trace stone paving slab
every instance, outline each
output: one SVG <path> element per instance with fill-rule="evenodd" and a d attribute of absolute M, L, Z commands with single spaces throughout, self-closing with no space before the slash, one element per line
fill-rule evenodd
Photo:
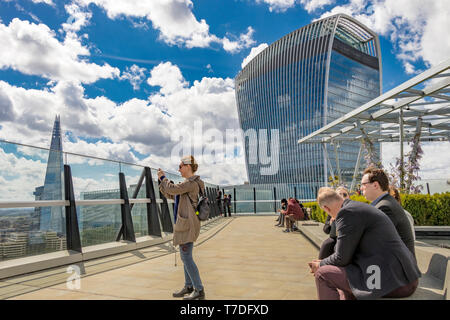
<path fill-rule="evenodd" d="M 275 216 L 248 216 L 219 219 L 201 234 L 194 250 L 194 258 L 199 268 L 207 298 L 211 300 L 239 300 L 243 299 L 262 300 L 272 299 L 277 300 L 317 299 L 314 277 L 309 273 L 308 262 L 317 257 L 318 252 L 314 245 L 298 232 L 290 233 L 283 233 L 281 228 L 274 227 Z M 68 289 L 63 277 L 68 277 L 65 267 L 15 278 L 0 282 L 0 298 L 7 298 L 19 300 L 38 299 L 90 300 L 117 299 L 172 299 L 172 292 L 181 288 L 184 283 L 183 265 L 177 252 L 177 263 L 175 267 L 175 256 L 170 245 L 160 245 L 139 250 L 135 252 L 84 262 L 85 275 L 81 279 L 81 287 L 78 291 Z"/>

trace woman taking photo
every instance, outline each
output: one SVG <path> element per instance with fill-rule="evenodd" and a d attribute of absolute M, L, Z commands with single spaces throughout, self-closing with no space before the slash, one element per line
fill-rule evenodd
<path fill-rule="evenodd" d="M 200 300 L 205 298 L 205 292 L 200 278 L 199 271 L 193 259 L 192 255 L 194 244 L 198 237 L 200 232 L 200 222 L 195 213 L 198 201 L 198 196 L 201 188 L 204 193 L 204 184 L 198 175 L 194 175 L 198 168 L 198 165 L 193 156 L 186 156 L 181 159 L 178 170 L 185 180 L 178 184 L 171 183 L 165 176 L 165 174 L 160 168 L 158 171 L 158 176 L 160 183 L 160 190 L 165 197 L 175 201 L 174 213 L 177 217 L 174 227 L 173 240 L 173 246 L 180 245 L 180 255 L 184 265 L 185 285 L 180 291 L 173 293 L 173 297 L 184 297 L 184 300 Z"/>

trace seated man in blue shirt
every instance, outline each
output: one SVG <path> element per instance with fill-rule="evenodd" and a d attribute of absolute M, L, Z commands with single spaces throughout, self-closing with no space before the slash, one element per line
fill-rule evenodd
<path fill-rule="evenodd" d="M 402 206 L 389 193 L 389 181 L 387 176 L 383 170 L 373 167 L 369 167 L 363 172 L 363 176 L 361 182 L 361 189 L 366 199 L 373 202 L 371 204 L 386 214 L 390 219 L 394 225 L 400 237 L 407 247 L 413 254 L 415 257 L 414 237 L 409 220 Z"/>

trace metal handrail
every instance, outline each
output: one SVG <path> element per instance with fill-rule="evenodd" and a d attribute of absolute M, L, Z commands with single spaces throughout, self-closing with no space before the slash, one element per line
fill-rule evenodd
<path fill-rule="evenodd" d="M 0 201 L 0 208 L 17 208 L 36 207 L 43 207 L 64 206 L 69 206 L 71 202 L 64 200 L 45 200 L 41 201 Z"/>
<path fill-rule="evenodd" d="M 66 200 L 42 200 L 40 201 L 0 201 L 0 209 L 20 208 L 45 207 L 66 206 L 70 206 L 70 201 Z M 76 204 L 82 206 L 104 205 L 119 204 L 123 204 L 125 203 L 123 199 L 97 199 L 95 200 L 75 200 Z M 138 199 L 129 199 L 129 203 L 140 204 L 151 203 L 151 199 L 147 198 L 140 198 Z M 156 202 L 160 204 L 160 203 L 164 203 L 162 199 L 157 199 Z M 174 203 L 173 200 L 168 199 L 167 202 L 170 203 Z"/>
<path fill-rule="evenodd" d="M 69 206 L 70 206 L 70 202 L 67 200 L 42 200 L 40 201 L 0 201 L 0 209 L 18 208 L 39 207 Z M 125 203 L 123 199 L 97 199 L 93 200 L 75 200 L 76 204 L 80 206 L 107 205 L 122 204 Z M 280 202 L 282 199 L 269 199 L 267 200 L 232 200 L 233 202 L 240 203 L 267 203 Z M 147 198 L 140 198 L 138 199 L 129 199 L 129 204 L 140 204 L 151 203 L 151 199 Z M 315 201 L 315 199 L 299 199 L 300 202 L 308 202 Z M 157 199 L 156 203 L 160 204 L 163 203 L 163 199 Z M 167 202 L 173 204 L 175 200 L 167 199 Z"/>
<path fill-rule="evenodd" d="M 47 151 L 61 152 L 62 154 L 78 156 L 102 161 L 114 162 L 118 164 L 123 164 L 127 165 L 138 166 L 142 168 L 146 167 L 146 165 L 132 163 L 124 161 L 109 159 L 98 157 L 86 155 L 70 152 L 58 150 L 47 148 L 29 145 L 21 143 L 0 139 L 0 143 L 2 142 L 27 147 L 34 148 L 42 150 Z M 179 174 L 165 170 L 166 173 L 172 174 L 176 176 L 180 176 Z M 156 168 L 149 167 L 152 169 L 157 170 Z"/>

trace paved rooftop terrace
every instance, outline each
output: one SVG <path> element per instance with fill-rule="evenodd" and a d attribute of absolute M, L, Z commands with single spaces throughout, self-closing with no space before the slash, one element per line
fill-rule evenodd
<path fill-rule="evenodd" d="M 220 218 L 204 227 L 194 250 L 194 258 L 199 268 L 206 294 L 206 299 L 229 300 L 249 299 L 254 300 L 272 299 L 279 300 L 317 300 L 314 278 L 306 264 L 318 256 L 318 249 L 299 232 L 283 233 L 282 228 L 274 227 L 275 216 L 243 216 L 229 218 Z M 69 300 L 86 299 L 172 299 L 172 292 L 181 288 L 184 284 L 183 265 L 177 252 L 177 266 L 171 242 L 122 254 L 89 261 L 79 265 L 83 272 L 80 289 L 71 290 L 67 288 L 66 281 L 70 274 L 66 273 L 67 266 L 12 278 L 0 281 L 0 299 L 65 299 Z"/>

